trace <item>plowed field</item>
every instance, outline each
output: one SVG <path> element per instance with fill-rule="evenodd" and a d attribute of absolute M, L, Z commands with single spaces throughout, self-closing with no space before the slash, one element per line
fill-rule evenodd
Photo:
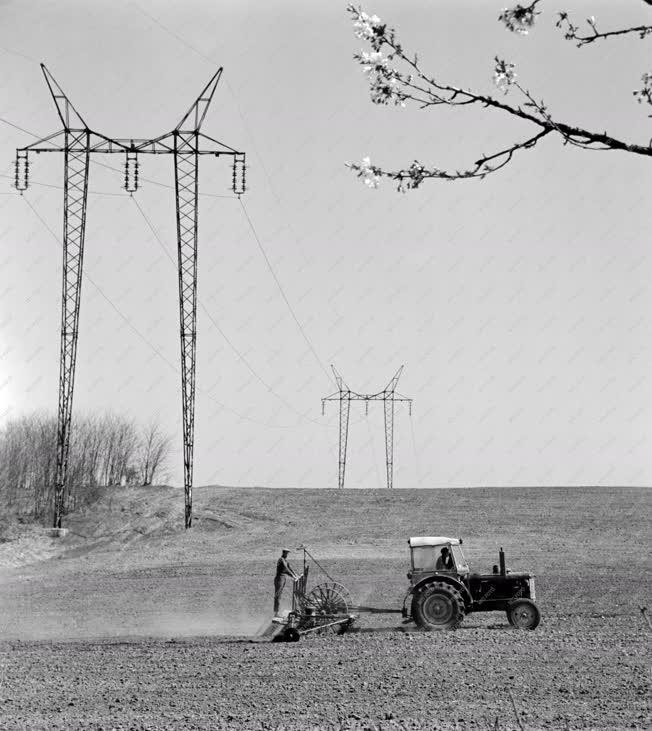
<path fill-rule="evenodd" d="M 598 729 L 649 728 L 649 628 L 639 608 L 649 601 L 648 521 L 651 493 L 633 489 L 584 489 L 335 491 L 195 489 L 195 528 L 182 530 L 182 493 L 168 488 L 113 491 L 90 510 L 69 518 L 70 535 L 57 542 L 34 535 L 0 544 L 0 728 L 121 729 L 259 728 Z M 429 534 L 462 535 L 471 569 L 490 570 L 500 544 L 506 549 L 508 568 L 534 571 L 543 623 L 533 632 L 512 630 L 503 614 L 469 615 L 455 632 L 423 633 L 401 623 L 400 615 L 362 614 L 355 630 L 347 634 L 307 636 L 296 644 L 264 642 L 257 633 L 271 617 L 272 576 L 279 547 L 305 542 L 331 575 L 346 585 L 358 604 L 399 609 L 406 588 L 407 536 Z M 312 567 L 311 584 L 320 581 L 319 569 Z"/>

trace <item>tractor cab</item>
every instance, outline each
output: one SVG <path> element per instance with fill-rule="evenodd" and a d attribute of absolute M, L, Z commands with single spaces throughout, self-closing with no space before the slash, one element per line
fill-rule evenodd
<path fill-rule="evenodd" d="M 426 576 L 435 573 L 443 573 L 463 577 L 468 575 L 470 571 L 461 547 L 462 539 L 443 537 L 413 537 L 408 540 L 411 557 L 411 569 L 408 574 L 408 578 L 413 586 L 417 584 Z"/>

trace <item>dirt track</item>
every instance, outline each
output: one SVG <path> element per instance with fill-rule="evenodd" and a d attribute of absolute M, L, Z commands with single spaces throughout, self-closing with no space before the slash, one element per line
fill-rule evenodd
<path fill-rule="evenodd" d="M 561 490 L 544 492 L 434 491 L 333 495 L 305 493 L 300 503 L 296 491 L 199 491 L 197 529 L 185 533 L 164 520 L 177 493 L 123 494 L 126 511 L 112 509 L 70 519 L 79 536 L 44 553 L 60 557 L 0 571 L 0 728 L 136 728 L 159 729 L 196 728 L 493 728 L 497 718 L 500 729 L 579 728 L 616 729 L 652 727 L 649 709 L 649 631 L 637 607 L 649 603 L 648 560 L 645 551 L 649 492 L 576 491 L 570 500 Z M 512 630 L 501 613 L 468 616 L 459 631 L 431 634 L 402 630 L 398 615 L 362 616 L 358 632 L 347 635 L 304 638 L 297 644 L 265 643 L 217 635 L 253 634 L 270 617 L 271 569 L 278 546 L 305 534 L 330 572 L 347 583 L 358 603 L 399 607 L 406 585 L 405 534 L 422 534 L 428 525 L 453 525 L 452 534 L 463 534 L 472 567 L 489 569 L 497 542 L 506 546 L 508 566 L 535 571 L 543 621 L 535 633 Z M 133 514 L 137 501 L 136 531 L 123 516 Z M 520 715 L 513 712 L 510 689 Z"/>

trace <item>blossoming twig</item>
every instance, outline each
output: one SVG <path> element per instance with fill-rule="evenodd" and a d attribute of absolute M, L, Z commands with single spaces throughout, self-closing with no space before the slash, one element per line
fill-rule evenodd
<path fill-rule="evenodd" d="M 643 25 L 601 33 L 597 28 L 595 16 L 585 19 L 591 30 L 591 33 L 583 36 L 579 34 L 580 28 L 572 23 L 567 12 L 559 12 L 559 16 L 556 22 L 556 27 L 564 30 L 564 37 L 568 40 L 576 40 L 578 47 L 603 39 L 634 33 L 638 33 L 640 38 L 643 39 L 648 35 L 652 34 L 652 26 Z"/>
<path fill-rule="evenodd" d="M 453 180 L 485 177 L 511 162 L 516 152 L 533 148 L 546 136 L 554 133 L 560 135 L 566 143 L 591 150 L 621 150 L 636 154 L 652 156 L 652 142 L 646 146 L 625 142 L 609 135 L 585 129 L 554 120 L 543 102 L 537 102 L 531 94 L 517 82 L 514 65 L 496 57 L 494 71 L 494 84 L 506 93 L 513 85 L 527 98 L 523 105 L 513 105 L 489 95 L 441 82 L 423 71 L 416 56 L 408 55 L 399 42 L 393 29 L 389 27 L 376 15 L 370 15 L 350 4 L 347 9 L 352 16 L 355 36 L 371 44 L 372 52 L 362 52 L 354 56 L 369 79 L 372 102 L 379 104 L 392 104 L 403 107 L 410 101 L 416 102 L 423 108 L 440 105 L 454 106 L 473 105 L 492 109 L 521 119 L 538 127 L 536 134 L 501 151 L 480 157 L 470 169 L 447 171 L 435 166 L 427 166 L 416 160 L 409 167 L 391 171 L 372 164 L 367 156 L 359 163 L 347 164 L 369 187 L 376 188 L 383 177 L 395 180 L 400 191 L 418 188 L 424 180 L 434 178 Z M 515 26 L 509 29 L 518 32 L 517 21 L 529 28 L 534 21 L 535 7 L 540 0 L 535 0 L 528 6 L 518 6 L 502 13 L 500 19 Z M 652 74 L 644 74 L 643 88 L 634 92 L 639 102 L 652 103 Z M 401 65 L 408 70 L 402 72 Z"/>

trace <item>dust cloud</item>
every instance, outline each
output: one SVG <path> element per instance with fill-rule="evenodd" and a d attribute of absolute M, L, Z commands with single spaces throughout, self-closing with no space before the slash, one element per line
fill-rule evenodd
<path fill-rule="evenodd" d="M 0 640 L 39 641 L 80 640 L 137 637 L 168 638 L 204 636 L 257 636 L 271 621 L 271 612 L 254 611 L 244 607 L 235 607 L 232 612 L 223 611 L 228 602 L 224 596 L 218 597 L 213 605 L 177 607 L 172 596 L 166 606 L 155 607 L 145 600 L 139 607 L 132 597 L 114 595 L 112 602 L 96 602 L 91 597 L 50 594 L 37 592 L 32 597 L 28 592 L 14 593 L 13 582 L 0 581 Z"/>

